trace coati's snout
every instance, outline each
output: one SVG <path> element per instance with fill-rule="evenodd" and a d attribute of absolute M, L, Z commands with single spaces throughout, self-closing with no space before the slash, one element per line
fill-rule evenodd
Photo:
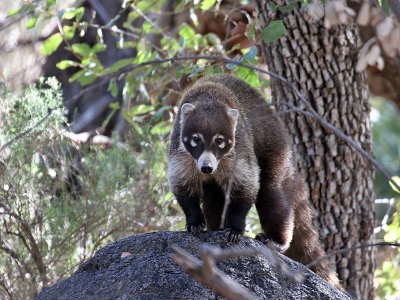
<path fill-rule="evenodd" d="M 206 151 L 204 151 L 200 156 L 197 162 L 197 166 L 200 171 L 205 174 L 211 174 L 216 170 L 218 165 L 218 161 L 214 154 L 210 152 Z"/>
<path fill-rule="evenodd" d="M 235 135 L 238 116 L 238 110 L 227 107 L 218 107 L 214 106 L 198 107 L 191 103 L 184 103 L 181 108 L 180 122 L 181 126 L 181 144 L 186 151 L 191 154 L 199 171 L 204 174 L 212 174 L 217 170 L 220 160 L 227 156 L 234 147 Z"/>

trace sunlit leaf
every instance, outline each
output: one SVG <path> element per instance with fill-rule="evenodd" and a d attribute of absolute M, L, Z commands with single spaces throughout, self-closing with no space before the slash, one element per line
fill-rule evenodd
<path fill-rule="evenodd" d="M 91 51 L 91 49 L 88 44 L 82 43 L 76 43 L 71 46 L 72 48 L 73 53 L 80 55 L 83 57 L 86 57 L 90 55 Z"/>
<path fill-rule="evenodd" d="M 41 50 L 41 53 L 44 55 L 50 55 L 57 50 L 57 49 L 63 40 L 61 34 L 59 33 L 55 33 L 43 42 Z"/>
<path fill-rule="evenodd" d="M 75 8 L 71 9 L 72 8 L 67 8 L 64 12 L 63 10 L 62 19 L 65 19 L 69 20 L 74 18 L 76 14 L 76 10 Z"/>
<path fill-rule="evenodd" d="M 15 15 L 19 13 L 21 11 L 21 7 L 17 8 L 11 10 L 7 13 L 6 17 L 10 17 Z"/>
<path fill-rule="evenodd" d="M 80 7 L 76 9 L 76 21 L 78 21 L 79 22 L 82 18 L 84 14 L 85 9 L 83 8 L 85 7 Z"/>
<path fill-rule="evenodd" d="M 216 0 L 204 0 L 202 1 L 200 6 L 201 10 L 208 10 L 214 6 L 216 2 Z"/>
<path fill-rule="evenodd" d="M 399 187 L 400 185 L 400 177 L 398 176 L 393 176 L 392 179 Z M 400 193 L 400 192 L 392 182 L 389 182 L 390 185 L 395 192 Z"/>
<path fill-rule="evenodd" d="M 65 60 L 58 62 L 56 65 L 58 69 L 64 70 L 69 67 L 75 67 L 79 65 L 77 62 L 70 60 Z"/>
<path fill-rule="evenodd" d="M 38 20 L 38 17 L 32 17 L 34 18 L 30 18 L 27 23 L 26 26 L 27 29 L 31 29 L 31 28 L 35 27 L 36 24 Z"/>
<path fill-rule="evenodd" d="M 154 110 L 154 106 L 153 105 L 149 105 L 142 104 L 132 107 L 131 112 L 130 110 L 131 115 L 136 116 L 140 115 L 145 114 Z"/>
<path fill-rule="evenodd" d="M 66 40 L 70 40 L 74 37 L 76 28 L 75 26 L 64 25 L 63 28 L 64 33 L 64 37 Z"/>

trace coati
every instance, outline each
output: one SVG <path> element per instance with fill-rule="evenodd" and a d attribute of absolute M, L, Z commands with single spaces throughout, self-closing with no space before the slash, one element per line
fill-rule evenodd
<path fill-rule="evenodd" d="M 208 230 L 219 230 L 226 192 L 230 189 L 231 202 L 228 208 L 224 227 L 228 232 L 228 240 L 235 243 L 244 232 L 246 217 L 253 203 L 255 203 L 263 232 L 257 239 L 272 242 L 277 249 L 291 258 L 305 264 L 310 263 L 325 254 L 319 240 L 318 234 L 312 223 L 312 214 L 304 183 L 295 170 L 292 152 L 287 131 L 283 123 L 257 91 L 242 80 L 229 75 L 214 75 L 199 80 L 183 94 L 171 135 L 171 144 L 168 167 L 168 178 L 171 189 L 186 216 L 186 227 L 189 232 L 196 233 L 202 232 L 206 226 Z M 338 279 L 325 259 L 312 269 L 331 284 L 339 286 Z"/>

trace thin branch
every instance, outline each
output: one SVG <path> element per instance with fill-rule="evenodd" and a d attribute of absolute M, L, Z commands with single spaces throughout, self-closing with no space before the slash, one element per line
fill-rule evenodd
<path fill-rule="evenodd" d="M 353 251 L 359 249 L 360 249 L 379 246 L 385 246 L 400 247 L 400 243 L 392 242 L 377 242 L 375 243 L 371 243 L 367 244 L 363 243 L 353 246 L 349 248 L 339 249 L 331 251 L 323 256 L 319 258 L 304 266 L 303 270 L 298 271 L 300 272 L 304 270 L 304 268 L 310 268 L 318 264 L 322 261 L 327 259 L 332 256 L 337 254 L 341 254 Z"/>
<path fill-rule="evenodd" d="M 90 91 L 107 82 L 112 78 L 120 78 L 127 73 L 144 66 L 168 63 L 172 63 L 176 61 L 199 60 L 205 60 L 223 63 L 229 63 L 235 65 L 244 67 L 270 76 L 270 77 L 280 81 L 289 87 L 297 98 L 304 104 L 308 110 L 307 114 L 311 114 L 320 125 L 331 130 L 334 134 L 356 150 L 368 161 L 389 181 L 398 189 L 400 190 L 400 186 L 392 179 L 392 175 L 383 167 L 365 150 L 358 144 L 344 133 L 326 120 L 316 112 L 306 97 L 304 97 L 298 89 L 285 78 L 274 72 L 266 70 L 262 68 L 243 63 L 223 56 L 197 55 L 190 55 L 188 56 L 178 56 L 170 58 L 152 60 L 138 64 L 134 64 L 106 76 L 97 83 L 80 91 L 77 95 L 67 100 L 66 105 L 75 103 L 76 100 L 82 95 Z M 19 134 L 9 142 L 2 146 L 0 152 L 9 146 L 13 142 L 27 134 Z M 53 109 L 49 111 L 49 115 L 54 110 Z M 31 128 L 28 133 L 32 130 Z"/>
<path fill-rule="evenodd" d="M 206 286 L 208 286 L 219 294 L 230 300 L 252 300 L 259 299 L 258 297 L 222 272 L 215 266 L 212 256 L 206 249 L 203 249 L 202 254 L 203 262 L 198 259 L 183 249 L 175 245 L 172 245 L 172 249 L 175 255 L 171 258 L 180 266 L 197 280 Z"/>

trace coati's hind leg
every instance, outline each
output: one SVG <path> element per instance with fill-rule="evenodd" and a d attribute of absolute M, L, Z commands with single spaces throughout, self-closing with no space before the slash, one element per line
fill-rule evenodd
<path fill-rule="evenodd" d="M 274 242 L 273 246 L 280 252 L 284 252 L 287 250 L 292 239 L 294 223 L 294 214 L 291 200 L 279 186 L 278 188 L 275 184 L 271 184 L 270 179 L 266 176 L 261 176 L 260 189 L 257 200 L 256 206 L 262 229 L 264 233 L 255 237 L 265 243 L 268 240 Z"/>

